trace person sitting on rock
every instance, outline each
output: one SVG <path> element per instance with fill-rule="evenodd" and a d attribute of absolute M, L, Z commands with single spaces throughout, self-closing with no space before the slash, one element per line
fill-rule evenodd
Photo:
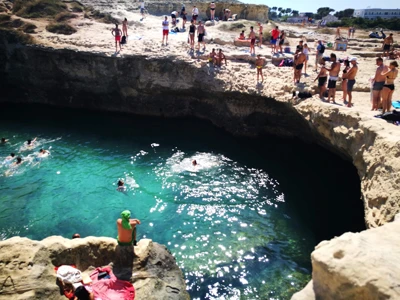
<path fill-rule="evenodd" d="M 245 40 L 245 33 L 244 32 L 246 31 L 242 30 L 241 34 L 240 32 L 239 40 Z"/>
<path fill-rule="evenodd" d="M 131 213 L 129 210 L 126 210 L 121 213 L 121 218 L 117 220 L 118 238 L 117 236 L 118 245 L 123 246 L 130 246 L 133 244 L 135 247 L 137 243 L 136 238 L 136 225 L 138 225 L 142 223 L 137 219 L 130 219 Z"/>
<path fill-rule="evenodd" d="M 224 59 L 225 61 L 225 65 L 227 65 L 227 62 L 226 57 L 223 53 L 221 49 L 220 48 L 216 58 L 216 65 L 220 67 L 221 67 L 221 64 Z"/>
<path fill-rule="evenodd" d="M 216 53 L 214 48 L 213 48 L 209 55 L 208 59 L 209 63 L 213 64 L 214 66 L 216 63 L 216 59 L 217 53 Z"/>

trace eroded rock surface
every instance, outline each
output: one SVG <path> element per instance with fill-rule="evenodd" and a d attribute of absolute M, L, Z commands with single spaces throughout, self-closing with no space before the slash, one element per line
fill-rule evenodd
<path fill-rule="evenodd" d="M 60 295 L 56 282 L 56 274 L 53 267 L 65 264 L 73 264 L 83 272 L 90 273 L 93 268 L 106 265 L 112 263 L 115 275 L 121 279 L 132 282 L 136 290 L 136 299 L 169 299 L 184 300 L 189 299 L 182 273 L 176 264 L 175 259 L 168 251 L 166 247 L 147 239 L 140 240 L 133 253 L 132 248 L 118 246 L 115 239 L 103 237 L 91 237 L 70 240 L 59 236 L 53 236 L 40 241 L 36 241 L 25 238 L 15 237 L 0 242 L 0 280 L 3 284 L 0 293 L 0 299 L 8 300 L 41 299 L 66 299 Z"/>
<path fill-rule="evenodd" d="M 400 221 L 398 220 L 380 227 L 357 233 L 346 233 L 339 237 L 331 240 L 321 242 L 312 254 L 313 278 L 304 290 L 292 296 L 292 300 L 312 300 L 316 299 L 333 300 L 351 299 L 356 300 L 391 299 L 400 299 L 400 273 L 398 269 L 400 262 Z"/>
<path fill-rule="evenodd" d="M 364 201 L 365 219 L 367 227 L 377 227 L 393 220 L 395 215 L 400 211 L 400 142 L 398 128 L 379 119 L 363 115 L 356 111 L 346 110 L 314 101 L 306 101 L 295 107 L 309 122 L 313 129 L 324 138 L 326 143 L 333 146 L 339 151 L 351 157 L 353 163 L 356 167 L 361 181 L 361 190 Z"/>

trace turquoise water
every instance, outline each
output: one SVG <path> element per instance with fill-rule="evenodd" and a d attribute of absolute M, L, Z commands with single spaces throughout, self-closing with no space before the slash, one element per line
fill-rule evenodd
<path fill-rule="evenodd" d="M 11 170 L 6 166 L 0 167 L 0 238 L 4 239 L 18 235 L 40 240 L 50 235 L 69 237 L 77 231 L 82 236 L 117 236 L 115 222 L 122 210 L 129 209 L 142 223 L 138 228 L 138 238 L 149 238 L 168 247 L 176 258 L 185 275 L 188 290 L 193 299 L 288 299 L 293 292 L 302 288 L 310 278 L 310 254 L 319 237 L 310 222 L 312 208 L 308 208 L 305 201 L 319 197 L 314 194 L 318 189 L 305 188 L 307 180 L 298 175 L 299 169 L 319 167 L 321 160 L 332 158 L 324 150 L 297 143 L 271 138 L 260 140 L 237 139 L 207 124 L 196 121 L 159 119 L 53 109 L 44 107 L 28 107 L 22 111 L 12 107 L 3 107 L 0 125 L 0 135 L 10 139 L 9 144 L 0 146 L 1 161 L 12 151 L 25 160 L 21 167 Z M 48 149 L 52 155 L 39 161 L 34 160 L 39 148 Z M 126 181 L 127 192 L 116 192 L 116 181 L 121 178 Z M 37 145 L 32 149 L 25 150 L 23 144 L 27 139 L 37 137 Z M 196 168 L 190 164 L 194 158 L 200 164 Z M 292 158 L 294 147 L 299 157 Z M 321 177 L 311 172 L 310 179 Z M 306 164 L 307 156 L 315 158 Z"/>

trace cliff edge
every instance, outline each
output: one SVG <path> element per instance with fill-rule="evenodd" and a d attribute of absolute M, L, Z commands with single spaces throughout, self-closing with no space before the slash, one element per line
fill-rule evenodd
<path fill-rule="evenodd" d="M 181 271 L 176 264 L 175 259 L 164 246 L 147 239 L 140 240 L 134 248 L 134 252 L 118 246 L 115 239 L 103 237 L 89 237 L 71 240 L 58 236 L 52 236 L 40 241 L 35 241 L 27 238 L 15 237 L 0 242 L 0 280 L 3 284 L 0 293 L 0 299 L 8 300 L 59 299 L 65 299 L 65 295 L 60 295 L 58 286 L 56 284 L 56 274 L 53 267 L 64 265 L 74 265 L 83 272 L 89 274 L 94 268 L 112 264 L 114 274 L 120 279 L 129 281 L 134 285 L 136 292 L 136 299 L 160 300 L 158 299 L 186 300 L 190 298 L 186 290 L 185 282 Z"/>

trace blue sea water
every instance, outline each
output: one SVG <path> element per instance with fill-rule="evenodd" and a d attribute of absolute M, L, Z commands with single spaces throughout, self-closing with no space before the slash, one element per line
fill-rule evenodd
<path fill-rule="evenodd" d="M 313 209 L 307 206 L 308 198 L 315 199 L 321 187 L 307 187 L 308 179 L 298 175 L 307 168 L 320 168 L 321 161 L 329 161 L 331 157 L 323 149 L 270 137 L 254 140 L 238 139 L 201 121 L 161 119 L 80 111 L 74 111 L 32 106 L 22 109 L 2 107 L 0 126 L 0 136 L 10 139 L 9 144 L 0 146 L 0 164 L 11 151 L 22 157 L 24 162 L 19 168 L 11 169 L 5 165 L 0 166 L 0 238 L 5 239 L 17 235 L 39 240 L 54 234 L 68 237 L 77 232 L 82 236 L 100 236 L 117 237 L 115 221 L 123 210 L 130 209 L 132 217 L 140 219 L 142 224 L 138 228 L 138 237 L 151 239 L 167 246 L 175 257 L 186 278 L 187 288 L 193 299 L 288 299 L 296 291 L 300 290 L 310 278 L 310 254 L 319 238 L 309 220 Z M 52 155 L 39 161 L 35 159 L 40 148 L 48 149 Z M 128 190 L 124 193 L 116 191 L 117 179 L 124 179 Z M 37 140 L 33 149 L 24 149 L 24 142 L 36 136 Z M 310 171 L 310 180 L 318 180 L 321 176 Z M 193 158 L 200 164 L 195 167 L 191 164 Z"/>

